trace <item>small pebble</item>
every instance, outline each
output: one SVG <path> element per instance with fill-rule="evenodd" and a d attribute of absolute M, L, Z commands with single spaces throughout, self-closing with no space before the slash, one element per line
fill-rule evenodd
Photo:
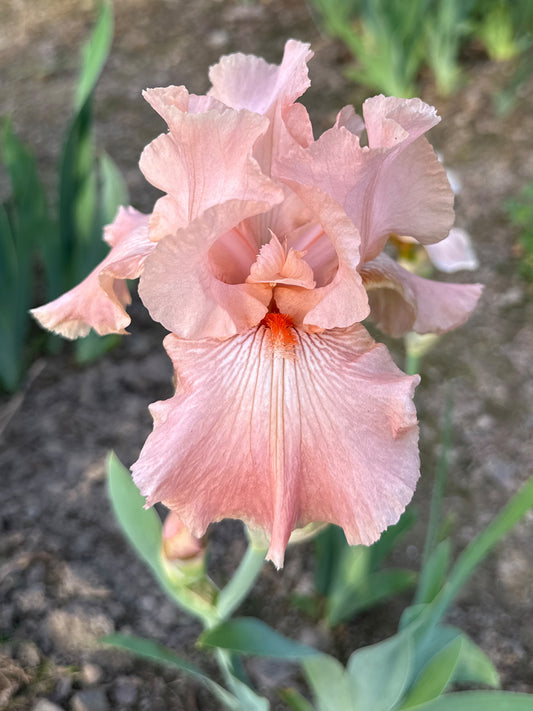
<path fill-rule="evenodd" d="M 30 641 L 24 641 L 17 644 L 16 655 L 17 659 L 24 668 L 34 668 L 38 666 L 41 660 L 39 651 L 36 645 Z"/>
<path fill-rule="evenodd" d="M 104 690 L 100 688 L 93 688 L 76 693 L 71 700 L 71 711 L 109 711 L 110 708 Z"/>
<path fill-rule="evenodd" d="M 92 663 L 83 664 L 81 671 L 81 679 L 84 686 L 91 686 L 98 683 L 102 680 L 103 676 L 103 672 L 101 668 L 97 665 Z"/>
<path fill-rule="evenodd" d="M 127 677 L 120 677 L 115 684 L 114 694 L 117 703 L 121 705 L 131 705 L 136 702 L 138 695 L 138 691 L 137 684 L 132 680 Z"/>
<path fill-rule="evenodd" d="M 46 699 L 39 699 L 32 708 L 32 711 L 62 711 L 61 707 L 50 701 Z"/>

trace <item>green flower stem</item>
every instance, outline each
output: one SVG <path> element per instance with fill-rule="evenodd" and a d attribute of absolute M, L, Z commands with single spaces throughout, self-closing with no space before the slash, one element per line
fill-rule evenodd
<path fill-rule="evenodd" d="M 219 593 L 216 608 L 221 621 L 228 619 L 246 597 L 252 588 L 262 568 L 266 553 L 265 549 L 256 547 L 250 542 L 246 553 L 241 562 L 234 575 L 223 590 Z"/>

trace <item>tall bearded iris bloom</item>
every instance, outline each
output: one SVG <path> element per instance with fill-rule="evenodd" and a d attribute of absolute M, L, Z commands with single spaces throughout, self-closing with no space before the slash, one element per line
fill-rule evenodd
<path fill-rule="evenodd" d="M 349 106 L 341 111 L 334 126 L 315 141 L 306 109 L 295 101 L 309 85 L 306 63 L 312 55 L 307 44 L 289 40 L 280 66 L 241 53 L 225 57 L 209 71 L 212 87 L 206 96 L 190 95 L 183 86 L 146 90 L 145 97 L 169 127 L 143 151 L 139 165 L 147 179 L 164 193 L 149 216 L 123 208 L 104 236 L 112 247 L 107 258 L 77 288 L 33 313 L 43 325 L 70 338 L 85 334 L 91 326 L 99 333 L 123 332 L 130 320 L 124 309 L 129 299 L 125 280 L 140 276 L 139 292 L 152 317 L 170 331 L 164 342 L 175 369 L 177 388 L 172 399 L 152 405 L 154 428 L 131 471 L 148 505 L 161 501 L 174 511 L 195 536 L 200 537 L 210 522 L 233 516 L 264 532 L 270 542 L 269 557 L 279 568 L 292 530 L 312 522 L 332 522 L 342 526 L 350 543 L 372 544 L 387 526 L 397 521 L 412 495 L 419 474 L 418 431 L 412 396 L 419 377 L 406 376 L 395 366 L 385 346 L 376 344 L 360 323 L 370 314 L 394 334 L 408 330 L 447 330 L 465 321 L 480 295 L 480 286 L 437 284 L 408 273 L 382 252 L 390 235 L 409 235 L 426 245 L 447 237 L 453 221 L 453 197 L 444 171 L 423 134 L 439 120 L 434 109 L 420 101 L 376 97 L 363 104 L 364 122 Z"/>

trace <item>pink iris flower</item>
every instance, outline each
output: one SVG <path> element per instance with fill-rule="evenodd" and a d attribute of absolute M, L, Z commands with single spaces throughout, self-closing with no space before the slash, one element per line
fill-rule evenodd
<path fill-rule="evenodd" d="M 143 151 L 139 165 L 147 179 L 164 193 L 149 216 L 124 207 L 104 235 L 111 247 L 108 257 L 76 289 L 32 312 L 43 325 L 72 339 L 94 328 L 98 333 L 123 332 L 130 320 L 124 308 L 130 300 L 124 280 L 140 277 L 139 292 L 152 317 L 171 331 L 163 343 L 174 365 L 177 385 L 173 398 L 151 405 L 155 425 L 131 471 L 148 505 L 162 500 L 198 539 L 210 523 L 226 517 L 239 518 L 265 534 L 270 543 L 268 557 L 280 568 L 291 531 L 312 522 L 332 522 L 342 527 L 350 544 L 370 544 L 399 517 L 411 498 L 419 475 L 418 430 L 412 395 L 419 376 L 406 376 L 395 366 L 386 348 L 374 341 L 360 323 L 370 314 L 390 333 L 444 331 L 465 322 L 482 290 L 478 285 L 439 284 L 408 273 L 382 251 L 391 234 L 409 235 L 426 246 L 446 237 L 453 223 L 453 196 L 444 170 L 423 134 L 439 121 L 434 109 L 421 101 L 376 97 L 365 101 L 362 121 L 349 106 L 340 111 L 335 125 L 315 141 L 307 111 L 296 99 L 309 87 L 307 62 L 312 55 L 307 44 L 289 40 L 280 66 L 241 53 L 224 57 L 209 71 L 212 87 L 206 96 L 190 95 L 184 86 L 146 90 L 145 97 L 169 127 Z"/>

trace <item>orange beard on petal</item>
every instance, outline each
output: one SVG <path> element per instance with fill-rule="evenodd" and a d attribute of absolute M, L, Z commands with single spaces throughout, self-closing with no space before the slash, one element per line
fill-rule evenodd
<path fill-rule="evenodd" d="M 274 354 L 293 359 L 295 358 L 294 349 L 298 342 L 293 319 L 289 316 L 285 314 L 269 312 L 260 323 L 269 329 L 270 340 Z"/>

